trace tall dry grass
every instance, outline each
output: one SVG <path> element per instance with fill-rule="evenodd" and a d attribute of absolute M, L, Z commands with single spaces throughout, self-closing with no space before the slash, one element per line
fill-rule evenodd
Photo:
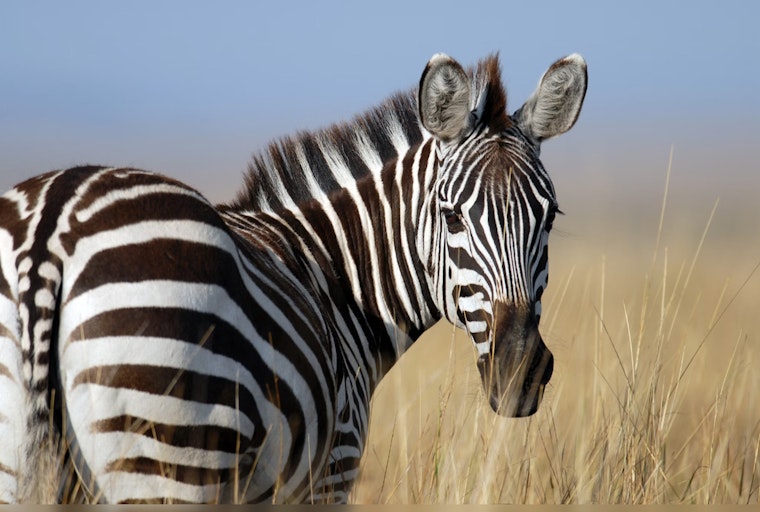
<path fill-rule="evenodd" d="M 636 235 L 621 230 L 614 215 L 585 219 L 583 234 L 554 235 L 551 244 L 551 283 L 545 297 L 541 331 L 555 358 L 555 373 L 538 413 L 527 419 L 504 419 L 492 413 L 482 393 L 471 344 L 464 334 L 442 323 L 420 340 L 381 384 L 373 400 L 369 440 L 353 499 L 359 503 L 757 503 L 760 492 L 760 382 L 758 337 L 760 333 L 760 242 L 752 219 L 719 219 L 732 229 L 715 232 L 716 217 L 732 215 L 733 205 L 689 204 L 671 207 L 663 200 L 662 207 Z"/>

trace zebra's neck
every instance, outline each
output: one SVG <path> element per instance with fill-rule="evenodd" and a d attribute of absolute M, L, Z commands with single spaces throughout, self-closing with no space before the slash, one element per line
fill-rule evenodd
<path fill-rule="evenodd" d="M 367 175 L 353 184 L 324 196 L 322 200 L 309 200 L 300 205 L 269 212 L 226 209 L 225 218 L 232 228 L 251 243 L 267 250 L 270 255 L 289 267 L 292 274 L 303 283 L 320 288 L 336 310 L 343 311 L 345 323 L 355 322 L 357 331 L 361 329 L 375 361 L 378 380 L 419 336 L 441 317 L 425 270 L 424 259 L 418 252 L 419 229 L 429 229 L 429 223 L 422 225 L 424 200 L 435 170 L 433 139 L 428 139 L 386 164 L 381 173 Z"/>
<path fill-rule="evenodd" d="M 342 288 L 342 297 L 374 322 L 377 330 L 385 331 L 384 339 L 393 346 L 377 348 L 398 358 L 413 341 L 439 318 L 418 251 L 416 238 L 423 205 L 420 196 L 430 183 L 430 176 L 417 170 L 434 173 L 432 141 L 419 124 L 415 91 L 394 95 L 379 106 L 347 122 L 314 132 L 305 132 L 275 141 L 253 159 L 248 171 L 245 188 L 231 204 L 221 206 L 222 211 L 237 215 L 238 221 L 229 216 L 227 222 L 247 224 L 240 216 L 275 222 L 268 227 L 277 232 L 279 246 L 290 245 L 279 255 L 285 259 L 301 253 L 327 275 L 324 280 Z M 284 231 L 292 231 L 293 235 L 283 236 Z M 335 290 L 330 290 L 330 297 L 336 297 Z"/>
<path fill-rule="evenodd" d="M 312 201 L 291 210 L 309 230 L 311 237 L 308 243 L 311 254 L 324 254 L 324 262 L 330 261 L 329 272 L 335 273 L 346 297 L 365 313 L 379 329 L 384 329 L 388 346 L 376 348 L 385 353 L 393 351 L 394 361 L 426 330 L 440 318 L 440 312 L 435 304 L 422 257 L 418 253 L 417 242 L 423 210 L 426 172 L 434 172 L 433 156 L 432 139 L 410 149 L 403 157 L 389 161 L 380 174 L 369 174 L 355 184 L 331 193 L 325 201 Z"/>

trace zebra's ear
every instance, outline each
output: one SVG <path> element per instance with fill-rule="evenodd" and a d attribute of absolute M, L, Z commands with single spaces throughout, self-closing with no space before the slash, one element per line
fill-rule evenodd
<path fill-rule="evenodd" d="M 514 113 L 513 117 L 523 132 L 537 143 L 566 132 L 575 124 L 581 109 L 586 94 L 588 77 L 586 62 L 580 54 L 572 54 L 557 61 L 549 67 L 540 80 L 537 88 L 523 106 Z"/>
<path fill-rule="evenodd" d="M 433 56 L 428 63 L 420 79 L 418 104 L 421 123 L 432 135 L 446 143 L 456 142 L 466 135 L 471 128 L 471 118 L 469 105 L 470 99 L 470 80 L 461 65 L 449 56 L 440 53 Z"/>

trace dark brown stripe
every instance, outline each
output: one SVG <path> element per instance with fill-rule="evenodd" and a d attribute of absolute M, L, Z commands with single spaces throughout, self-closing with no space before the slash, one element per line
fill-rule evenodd
<path fill-rule="evenodd" d="M 370 169 L 365 163 L 358 150 L 356 143 L 356 137 L 355 133 L 345 131 L 337 127 L 333 127 L 327 130 L 325 134 L 330 140 L 344 161 L 348 169 L 351 173 L 354 179 L 358 180 L 370 174 Z"/>
<path fill-rule="evenodd" d="M 363 318 L 367 312 L 360 309 L 344 289 L 345 283 L 350 282 L 345 274 L 345 263 L 341 252 L 336 252 L 337 248 L 331 225 L 322 208 L 315 204 L 309 206 L 309 217 L 315 225 L 326 226 L 315 231 L 324 235 L 320 239 L 330 255 L 329 257 L 316 247 L 309 247 L 309 255 L 322 269 L 324 279 L 328 282 L 329 297 L 323 290 L 316 288 L 312 290 L 314 298 L 318 304 L 323 304 L 327 307 L 331 302 L 337 305 L 341 305 L 344 309 L 333 311 L 333 315 L 342 315 L 348 333 L 343 333 L 347 339 L 357 340 L 361 338 L 360 334 L 355 327 L 355 322 Z M 289 241 L 291 245 L 296 245 L 305 240 L 311 240 L 312 236 L 289 212 L 280 212 L 281 220 L 271 220 L 274 229 L 293 235 L 293 240 Z M 321 339 L 337 339 L 341 336 L 331 331 Z M 339 322 L 328 322 L 328 329 Z M 287 290 L 290 294 L 297 293 L 303 293 L 293 290 Z M 310 332 L 306 330 L 298 330 L 303 333 Z M 312 321 L 311 325 L 318 325 Z"/>
<path fill-rule="evenodd" d="M 181 182 L 158 173 L 132 168 L 127 167 L 111 169 L 106 173 L 102 174 L 97 181 L 91 183 L 88 187 L 84 195 L 79 199 L 78 207 L 82 209 L 90 207 L 94 202 L 115 190 L 124 190 L 136 186 L 170 185 L 175 187 L 179 190 L 193 191 L 192 188 Z"/>
<path fill-rule="evenodd" d="M 155 395 L 168 396 L 208 404 L 217 404 L 245 411 L 255 409 L 256 405 L 252 395 L 245 387 L 237 385 L 234 381 L 191 371 L 159 366 L 124 364 L 88 368 L 75 376 L 72 388 L 82 384 L 97 384 L 109 387 L 130 389 Z"/>
<path fill-rule="evenodd" d="M 401 186 L 396 185 L 396 173 L 386 173 L 383 177 L 383 184 L 384 194 L 390 204 L 392 220 L 390 229 L 400 230 L 405 228 L 405 219 L 401 219 L 401 204 L 406 204 L 409 211 L 405 214 L 411 217 L 411 198 L 412 182 L 409 175 L 414 163 L 415 150 L 411 150 L 404 157 L 402 167 Z M 402 292 L 408 296 L 413 311 L 423 311 L 415 294 L 411 292 L 414 287 L 409 285 L 420 276 L 412 276 L 413 265 L 407 265 L 406 256 L 403 250 L 403 246 L 400 242 L 401 234 L 394 235 L 399 242 L 389 249 L 394 251 L 397 259 L 400 263 L 399 270 L 403 279 L 403 283 L 394 283 L 392 278 L 387 280 L 388 284 L 407 291 Z M 405 324 L 410 326 L 417 322 L 417 318 L 411 318 Z M 397 311 L 404 311 L 402 304 L 393 304 Z M 391 294 L 398 295 L 398 291 L 388 290 Z M 409 240 L 409 245 L 415 245 L 414 240 Z M 408 197 L 403 197 L 406 190 L 408 190 Z"/>
<path fill-rule="evenodd" d="M 404 201 L 410 206 L 414 180 L 419 180 L 418 185 L 422 191 L 424 187 L 425 174 L 429 171 L 421 167 L 426 167 L 430 158 L 435 158 L 435 155 L 431 155 L 432 139 L 430 139 L 421 147 L 419 161 L 421 166 L 416 175 L 412 173 L 412 167 L 405 168 L 401 183 L 409 185 L 404 187 L 405 191 Z M 422 215 L 422 208 L 425 206 L 422 203 L 418 205 L 419 211 L 412 211 L 408 208 L 404 226 L 400 229 L 406 229 L 409 234 L 415 232 L 415 227 L 413 223 Z M 424 297 L 426 310 L 433 312 L 438 312 L 438 308 L 434 299 L 427 286 L 421 286 Z M 416 262 L 422 262 L 422 259 L 417 250 L 417 245 L 410 240 L 409 249 L 412 260 Z M 425 283 L 427 278 L 424 264 L 420 263 L 416 269 L 417 275 L 417 280 L 421 283 Z M 440 312 L 438 316 L 440 319 Z"/>
<path fill-rule="evenodd" d="M 130 432 L 136 433 L 176 447 L 221 451 L 233 454 L 238 453 L 246 448 L 251 440 L 235 430 L 220 426 L 208 425 L 185 426 L 154 422 L 127 415 L 121 415 L 97 421 L 91 425 L 92 430 L 99 433 Z M 255 434 L 258 447 L 263 442 L 264 434 L 257 424 Z"/>
<path fill-rule="evenodd" d="M 251 342 L 241 335 L 239 331 L 214 315 L 174 308 L 135 308 L 109 311 L 93 317 L 76 328 L 70 341 L 75 342 L 81 337 L 120 336 L 151 336 L 178 339 L 194 344 L 202 344 L 205 349 L 239 362 L 248 369 L 272 403 L 296 414 L 303 414 L 297 407 L 297 398 L 285 382 L 279 380 L 273 370 L 256 350 Z M 296 356 L 291 356 L 288 350 L 295 351 L 289 335 L 273 322 L 260 307 L 250 309 L 252 318 L 258 319 L 254 325 L 262 330 L 261 337 L 274 343 L 304 373 L 304 378 L 311 382 L 317 380 L 314 372 L 299 351 Z M 316 393 L 317 411 L 319 424 L 326 424 L 328 414 L 332 414 L 325 405 L 321 395 Z M 262 425 L 256 407 L 247 408 L 249 401 L 241 400 L 241 410 L 257 425 Z M 312 331 L 300 331 L 307 335 Z M 334 383 L 328 380 L 328 386 Z M 161 394 L 166 388 L 160 388 Z M 332 389 L 327 391 L 334 394 Z"/>
<path fill-rule="evenodd" d="M 298 140 L 308 163 L 315 178 L 325 193 L 329 193 L 329 191 L 339 189 L 340 185 L 336 180 L 325 158 L 325 155 L 315 137 L 305 135 Z M 309 195 L 300 198 L 302 202 L 309 199 Z M 285 172 L 292 173 L 292 169 L 286 168 Z M 307 188 L 302 192 L 309 192 Z M 294 179 L 290 177 L 290 182 Z"/>
<path fill-rule="evenodd" d="M 343 230 L 346 234 L 346 241 L 349 245 L 348 251 L 353 257 L 354 262 L 369 261 L 369 250 L 376 250 L 374 246 L 370 249 L 361 225 L 357 226 L 360 217 L 357 206 L 352 197 L 346 193 L 331 196 L 330 201 L 335 211 L 340 213 L 339 217 Z M 357 271 L 359 275 L 359 280 L 362 284 L 364 297 L 367 302 L 373 305 L 373 309 L 376 309 L 373 269 L 371 265 L 358 265 Z M 343 252 L 334 233 L 331 223 L 327 223 L 326 232 L 330 238 L 334 239 L 328 247 L 332 246 L 329 250 L 330 254 L 335 255 Z M 344 272 L 348 273 L 348 269 L 344 266 Z"/>
<path fill-rule="evenodd" d="M 232 277 L 237 276 L 235 260 L 225 251 L 213 246 L 168 238 L 172 235 L 167 231 L 166 238 L 150 240 L 144 243 L 125 245 L 101 251 L 92 257 L 73 285 L 65 300 L 69 301 L 80 294 L 109 283 L 131 283 L 152 280 L 169 280 L 181 282 L 218 284 L 232 289 L 241 287 L 240 282 Z"/>
<path fill-rule="evenodd" d="M 32 374 L 43 374 L 44 378 L 39 379 L 32 390 L 37 397 L 48 390 L 48 368 L 44 355 L 38 360 L 38 347 L 46 342 L 50 343 L 50 350 L 58 350 L 49 328 L 37 333 L 37 327 L 43 320 L 54 320 L 55 310 L 38 307 L 35 301 L 36 294 L 44 289 L 55 295 L 58 283 L 44 277 L 39 272 L 40 265 L 47 262 L 60 269 L 62 264 L 57 257 L 50 253 L 48 246 L 50 240 L 58 228 L 58 223 L 62 209 L 73 196 L 77 188 L 100 169 L 95 167 L 82 167 L 72 169 L 56 176 L 45 193 L 40 214 L 40 218 L 33 235 L 33 242 L 28 253 L 20 253 L 18 258 L 30 257 L 33 265 L 29 272 L 29 288 L 24 292 L 19 292 L 18 304 L 25 304 L 29 312 L 29 317 L 22 328 L 26 330 L 30 341 L 29 349 L 22 352 L 22 357 L 32 365 Z M 36 423 L 32 428 L 47 424 L 46 408 L 33 411 L 30 419 Z M 30 400 L 35 401 L 35 395 Z"/>
<path fill-rule="evenodd" d="M 0 228 L 9 232 L 13 240 L 14 249 L 23 242 L 20 240 L 26 232 L 25 228 L 26 222 L 21 222 L 17 215 L 15 203 L 3 197 L 0 197 Z M 0 272 L 0 294 L 13 301 L 13 295 L 11 291 L 10 283 L 6 280 L 3 272 Z M 15 268 L 11 274 L 15 276 L 17 272 Z"/>
<path fill-rule="evenodd" d="M 16 202 L 4 197 L 0 197 L 0 225 L 11 234 L 13 241 L 13 248 L 14 250 L 21 246 L 27 239 L 29 218 L 20 218 Z M 40 195 L 44 186 L 52 177 L 58 171 L 55 171 L 31 178 L 17 185 L 15 189 L 25 195 L 28 204 L 31 209 L 36 209 L 40 199 Z M 3 290 L 6 295 L 10 295 Z"/>
<path fill-rule="evenodd" d="M 137 473 L 162 476 L 166 478 L 192 485 L 211 485 L 225 482 L 229 478 L 230 470 L 225 468 L 221 470 L 174 464 L 169 464 L 165 462 L 145 457 L 128 458 L 118 459 L 109 463 L 103 471 L 107 473 L 116 472 Z"/>
<path fill-rule="evenodd" d="M 77 222 L 75 210 L 70 217 L 71 231 L 61 235 L 61 242 L 67 252 L 72 255 L 76 243 L 82 238 L 96 234 L 100 232 L 146 221 L 191 220 L 226 229 L 218 214 L 211 205 L 193 196 L 165 192 L 163 193 L 149 193 L 133 198 L 116 201 L 100 210 L 83 223 Z M 122 186 L 126 184 L 118 181 L 109 188 L 114 189 L 117 185 Z"/>
<path fill-rule="evenodd" d="M 283 383 L 275 384 L 277 377 L 248 340 L 241 335 L 235 328 L 213 315 L 173 308 L 164 308 L 158 309 L 140 308 L 113 310 L 93 317 L 75 330 L 76 336 L 72 341 L 76 342 L 83 332 L 87 336 L 141 336 L 180 339 L 185 340 L 189 343 L 202 343 L 205 349 L 239 362 L 245 366 L 265 392 L 270 391 L 269 400 L 284 409 L 295 410 L 296 398 L 291 390 Z M 255 436 L 252 442 L 255 447 L 262 443 L 265 429 L 257 407 L 253 407 L 252 400 L 240 400 L 240 410 L 249 417 L 255 426 Z M 324 421 L 328 412 L 321 401 L 317 407 L 320 422 Z M 227 393 L 234 395 L 234 386 Z M 160 387 L 160 393 L 164 392 L 167 387 Z M 262 315 L 260 319 L 265 323 L 266 317 Z"/>

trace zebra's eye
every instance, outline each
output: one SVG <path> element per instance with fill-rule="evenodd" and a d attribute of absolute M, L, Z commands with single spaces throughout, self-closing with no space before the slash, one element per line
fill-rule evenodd
<path fill-rule="evenodd" d="M 456 233 L 464 230 L 464 225 L 462 221 L 462 217 L 460 213 L 456 212 L 453 208 L 443 207 L 442 209 L 442 213 L 445 222 L 450 233 Z"/>
<path fill-rule="evenodd" d="M 554 220 L 557 214 L 562 214 L 564 213 L 560 210 L 556 206 L 549 209 L 545 223 L 545 230 L 549 233 L 552 229 Z"/>
<path fill-rule="evenodd" d="M 555 218 L 555 214 L 554 211 L 550 210 L 547 216 L 545 223 L 545 229 L 548 233 L 552 230 L 553 224 Z"/>

